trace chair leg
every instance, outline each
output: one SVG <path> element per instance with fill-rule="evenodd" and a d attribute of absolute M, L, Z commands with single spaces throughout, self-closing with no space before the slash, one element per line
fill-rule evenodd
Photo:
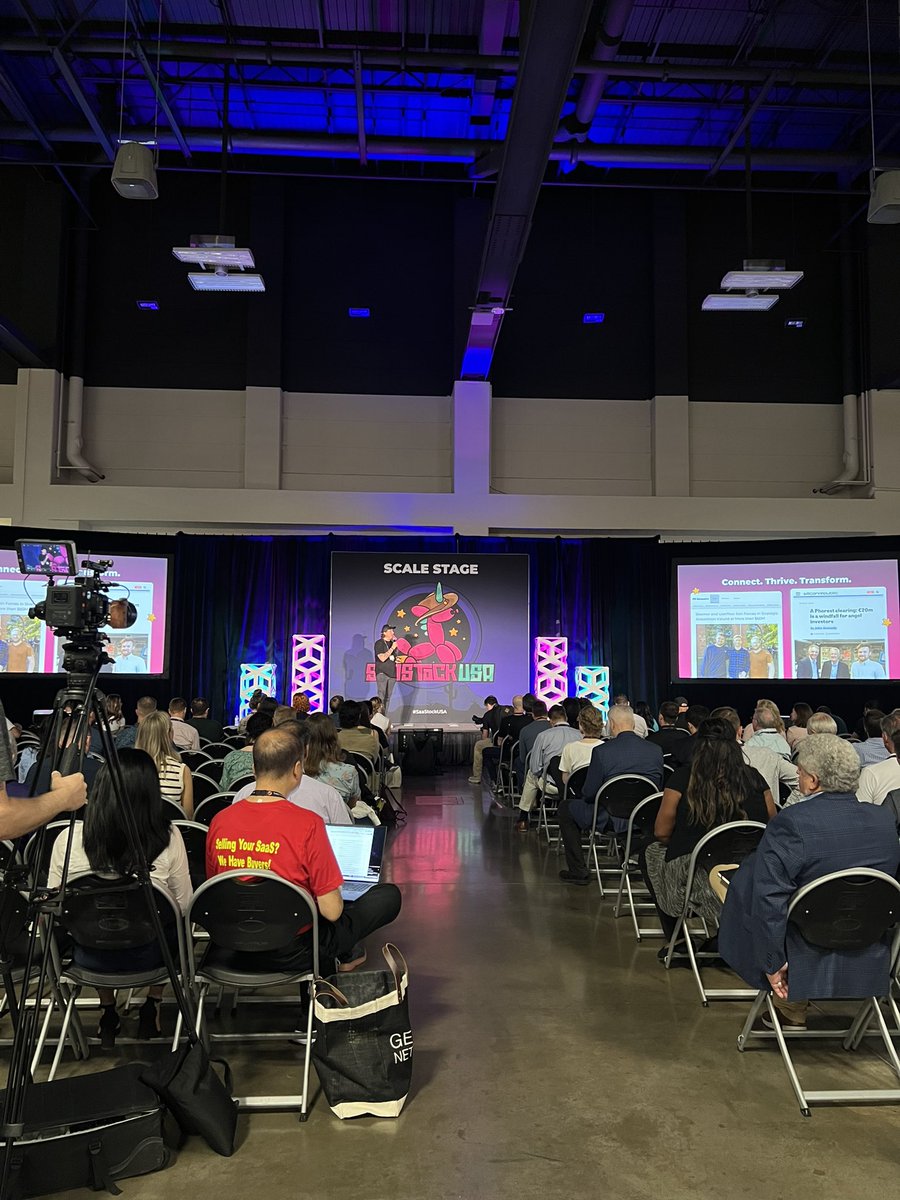
<path fill-rule="evenodd" d="M 616 899 L 613 911 L 614 918 L 618 919 L 621 914 L 622 903 L 628 875 L 628 864 L 626 860 L 622 867 Z"/>
<path fill-rule="evenodd" d="M 709 1003 L 703 983 L 692 939 L 689 934 L 686 934 L 685 940 L 691 967 L 700 996 L 701 1002 L 704 1007 L 708 1007 Z"/>
<path fill-rule="evenodd" d="M 70 992 L 67 1003 L 56 1049 L 48 1077 L 48 1082 L 54 1079 L 60 1063 L 76 1001 L 81 989 L 75 984 Z"/>
<path fill-rule="evenodd" d="M 867 999 L 859 1008 L 849 1028 L 842 1044 L 845 1050 L 856 1050 L 865 1035 L 868 1026 L 872 1003 Z"/>
<path fill-rule="evenodd" d="M 895 1073 L 900 1079 L 900 1061 L 895 1048 L 878 998 L 870 998 L 869 1004 L 874 1012 L 881 1036 Z"/>
<path fill-rule="evenodd" d="M 305 1122 L 308 1116 L 309 1096 L 309 1086 L 311 1059 L 311 1051 L 313 1036 L 314 1004 L 314 983 L 309 983 L 308 988 L 308 996 L 309 1000 L 303 1073 L 300 1121 Z"/>
<path fill-rule="evenodd" d="M 810 1106 L 799 1080 L 790 1055 L 785 1037 L 773 1002 L 771 993 L 766 993 L 765 998 L 766 1005 L 776 1038 L 790 1082 L 802 1114 L 806 1117 L 811 1117 Z"/>
<path fill-rule="evenodd" d="M 761 989 L 752 1004 L 738 1039 L 738 1050 L 742 1052 L 746 1049 L 747 1042 L 751 1035 L 752 1028 L 766 1002 L 767 993 L 765 989 Z"/>
<path fill-rule="evenodd" d="M 666 970 L 670 969 L 674 948 L 677 943 L 679 935 L 683 930 L 686 940 L 688 940 L 688 936 L 686 927 L 685 914 L 683 913 L 677 918 L 676 923 L 666 949 L 665 962 Z"/>

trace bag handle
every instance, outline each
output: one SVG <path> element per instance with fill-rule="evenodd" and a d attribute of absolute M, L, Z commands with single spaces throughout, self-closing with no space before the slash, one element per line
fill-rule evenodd
<path fill-rule="evenodd" d="M 349 1007 L 349 1002 L 345 995 L 336 987 L 325 979 L 317 978 L 314 982 L 315 999 L 319 999 L 320 995 L 324 995 L 329 996 L 333 999 L 342 1007 Z"/>
<path fill-rule="evenodd" d="M 405 958 L 394 943 L 386 943 L 382 949 L 383 956 L 394 978 L 395 987 L 399 999 L 401 990 L 401 984 L 404 976 L 408 975 L 408 968 Z"/>

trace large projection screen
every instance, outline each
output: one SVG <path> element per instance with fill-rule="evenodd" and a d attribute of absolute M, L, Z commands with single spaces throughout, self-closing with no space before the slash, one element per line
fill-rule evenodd
<path fill-rule="evenodd" d="M 860 558 L 835 561 L 826 560 L 712 563 L 685 560 L 674 565 L 674 595 L 673 678 L 685 681 L 699 679 L 818 679 L 829 682 L 870 681 L 900 678 L 900 611 L 897 560 Z"/>
<path fill-rule="evenodd" d="M 384 625 L 393 625 L 400 648 L 387 714 L 394 725 L 473 729 L 472 716 L 483 712 L 484 696 L 495 693 L 502 702 L 528 690 L 530 678 L 529 613 L 529 561 L 526 555 L 467 555 L 334 552 L 332 556 L 329 655 L 329 692 L 353 699 L 372 698 L 378 691 L 375 652 Z"/>
<path fill-rule="evenodd" d="M 137 622 L 128 629 L 101 628 L 107 650 L 114 662 L 101 668 L 101 674 L 142 675 L 164 675 L 168 668 L 168 584 L 170 561 L 169 556 L 130 556 L 105 553 L 99 549 L 78 547 L 77 560 L 113 560 L 113 566 L 104 572 L 102 578 L 110 583 L 109 600 L 128 598 L 137 608 Z M 46 624 L 28 616 L 28 609 L 45 597 L 48 578 L 34 574 L 26 576 L 20 571 L 15 550 L 0 550 L 0 673 L 19 674 L 50 674 L 62 671 L 62 639 L 56 638 Z"/>

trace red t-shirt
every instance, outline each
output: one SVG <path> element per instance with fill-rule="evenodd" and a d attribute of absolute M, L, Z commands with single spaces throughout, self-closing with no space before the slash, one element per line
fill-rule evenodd
<path fill-rule="evenodd" d="M 243 869 L 271 870 L 281 877 L 306 889 L 316 898 L 340 888 L 343 879 L 327 836 L 325 824 L 321 817 L 284 800 L 258 803 L 246 799 L 235 803 L 215 816 L 210 826 L 207 838 L 206 866 L 208 879 L 227 871 Z"/>

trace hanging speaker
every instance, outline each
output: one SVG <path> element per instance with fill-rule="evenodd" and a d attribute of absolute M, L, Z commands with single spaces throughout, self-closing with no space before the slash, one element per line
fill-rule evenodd
<path fill-rule="evenodd" d="M 158 198 L 158 188 L 152 150 L 147 146 L 134 142 L 128 142 L 121 145 L 117 153 L 112 172 L 112 184 L 116 191 L 126 199 L 139 200 L 154 200 Z"/>

